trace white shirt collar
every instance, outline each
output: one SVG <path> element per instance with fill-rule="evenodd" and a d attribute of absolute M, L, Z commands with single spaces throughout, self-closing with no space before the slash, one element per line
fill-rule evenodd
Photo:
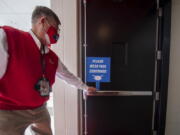
<path fill-rule="evenodd" d="M 39 49 L 40 49 L 41 45 L 41 43 L 34 33 L 33 33 L 31 29 L 29 32 L 36 44 Z M 48 53 L 49 51 L 49 50 L 48 46 L 45 46 L 45 53 Z"/>

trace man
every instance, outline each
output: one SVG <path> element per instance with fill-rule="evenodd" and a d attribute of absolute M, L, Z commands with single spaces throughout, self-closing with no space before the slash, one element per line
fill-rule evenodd
<path fill-rule="evenodd" d="M 7 26 L 0 27 L 0 93 L 0 135 L 23 135 L 27 127 L 31 125 L 32 131 L 37 135 L 52 135 L 50 124 L 50 117 L 48 112 L 46 108 L 46 101 L 48 100 L 50 91 L 53 84 L 55 80 L 55 75 L 56 75 L 68 83 L 80 89 L 85 90 L 91 92 L 95 91 L 95 88 L 86 86 L 81 80 L 70 73 L 57 56 L 49 47 L 52 44 L 56 43 L 59 37 L 59 28 L 60 22 L 56 14 L 50 9 L 46 7 L 37 6 L 32 14 L 32 28 L 30 32 L 26 32 Z"/>

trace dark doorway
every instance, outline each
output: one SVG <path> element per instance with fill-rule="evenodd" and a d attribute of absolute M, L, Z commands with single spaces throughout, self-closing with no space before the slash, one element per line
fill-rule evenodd
<path fill-rule="evenodd" d="M 98 57 L 111 57 L 112 62 L 111 65 L 111 83 L 107 83 L 101 84 L 101 89 L 108 90 L 122 90 L 151 91 L 153 90 L 154 76 L 154 72 L 156 37 L 156 0 L 93 0 L 88 0 L 87 5 L 87 57 L 93 56 Z"/>
<path fill-rule="evenodd" d="M 111 57 L 111 83 L 101 83 L 100 91 L 121 91 L 130 93 L 131 92 L 138 92 L 142 94 L 133 95 L 114 96 L 110 95 L 97 96 L 97 94 L 89 96 L 86 101 L 87 117 L 87 127 L 84 127 L 88 135 L 150 135 L 156 132 L 158 123 L 157 121 L 159 104 L 157 105 L 159 101 L 159 88 L 161 80 L 162 70 L 162 53 L 161 48 L 163 44 L 159 41 L 163 39 L 161 35 L 162 28 L 161 12 L 160 1 L 156 0 L 87 0 L 85 1 L 81 0 L 82 8 L 81 13 L 82 17 L 82 40 L 85 44 L 85 49 L 83 46 L 83 60 L 84 62 L 86 57 Z M 95 86 L 95 83 L 87 82 L 88 85 Z M 82 74 L 86 74 L 84 70 Z M 83 66 L 85 68 L 85 62 Z M 84 2 L 86 2 L 84 7 Z"/>

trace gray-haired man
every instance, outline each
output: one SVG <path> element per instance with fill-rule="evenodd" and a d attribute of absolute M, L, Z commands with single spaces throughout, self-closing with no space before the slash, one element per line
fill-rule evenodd
<path fill-rule="evenodd" d="M 55 75 L 56 75 L 70 84 L 80 89 L 86 90 L 90 92 L 95 91 L 95 88 L 89 87 L 85 84 L 78 78 L 71 73 L 70 73 L 57 56 L 49 47 L 52 44 L 56 43 L 59 37 L 59 29 L 60 21 L 56 14 L 50 9 L 46 7 L 41 6 L 37 6 L 33 12 L 32 17 L 32 28 L 30 32 L 26 32 L 7 26 L 0 27 L 0 59 L 1 57 L 0 66 L 0 135 L 20 135 L 24 134 L 26 128 L 31 125 L 31 128 L 34 133 L 40 135 L 52 135 L 50 124 L 50 117 L 45 105 L 47 100 L 49 99 L 49 93 L 51 92 L 51 88 L 55 80 Z"/>

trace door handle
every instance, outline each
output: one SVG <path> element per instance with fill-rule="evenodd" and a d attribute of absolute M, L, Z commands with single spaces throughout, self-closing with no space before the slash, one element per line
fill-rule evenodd
<path fill-rule="evenodd" d="M 87 92 L 83 93 L 87 96 L 152 96 L 153 95 L 152 91 L 121 91 L 115 90 L 117 91 L 113 90 L 111 91 L 103 91 L 89 92 Z"/>

